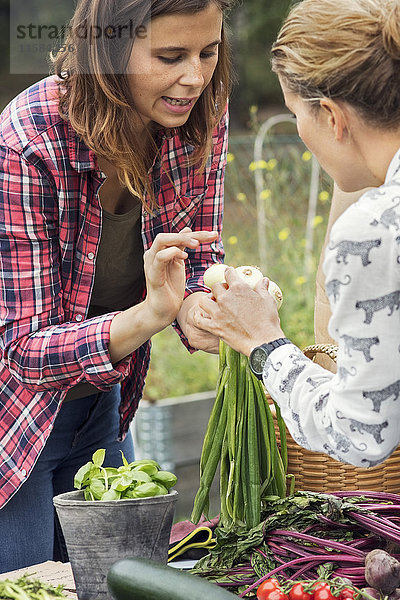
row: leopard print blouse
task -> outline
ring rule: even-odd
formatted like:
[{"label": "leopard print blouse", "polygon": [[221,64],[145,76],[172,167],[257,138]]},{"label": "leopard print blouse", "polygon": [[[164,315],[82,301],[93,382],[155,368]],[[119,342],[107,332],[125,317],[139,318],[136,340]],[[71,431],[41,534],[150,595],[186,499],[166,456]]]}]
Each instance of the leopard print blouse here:
[{"label": "leopard print blouse", "polygon": [[331,305],[332,315],[329,325],[329,333],[338,344],[337,373],[333,374],[306,358],[295,345],[284,345],[273,351],[265,364],[263,378],[268,391],[277,402],[293,438],[305,448],[325,453],[340,461],[364,467],[374,466],[387,458],[400,443],[400,149],[391,161],[384,184],[380,187],[367,192],[338,218],[332,229],[323,266],[326,279],[326,290]]}]

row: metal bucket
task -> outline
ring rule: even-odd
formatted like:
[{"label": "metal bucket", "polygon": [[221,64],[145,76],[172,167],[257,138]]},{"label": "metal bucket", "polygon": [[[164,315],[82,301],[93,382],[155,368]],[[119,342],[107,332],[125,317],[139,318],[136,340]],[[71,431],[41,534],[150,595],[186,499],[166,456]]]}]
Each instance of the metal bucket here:
[{"label": "metal bucket", "polygon": [[118,560],[129,557],[138,557],[150,559],[163,564],[167,563],[169,540],[178,493],[173,489],[166,495],[138,499],[131,499],[112,501],[85,501],[81,490],[57,495],[53,500],[64,535],[79,600],[110,600],[106,578],[109,567]]}]

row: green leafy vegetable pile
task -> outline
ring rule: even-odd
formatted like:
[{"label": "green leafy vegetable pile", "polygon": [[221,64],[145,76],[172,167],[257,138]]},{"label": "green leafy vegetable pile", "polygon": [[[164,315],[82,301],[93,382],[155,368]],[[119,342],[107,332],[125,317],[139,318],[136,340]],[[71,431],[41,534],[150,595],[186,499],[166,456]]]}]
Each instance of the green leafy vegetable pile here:
[{"label": "green leafy vegetable pile", "polygon": [[279,448],[277,444],[273,417],[266,398],[263,385],[250,370],[247,358],[221,342],[220,347],[220,367],[216,398],[210,417],[203,445],[200,463],[200,486],[195,498],[191,521],[197,524],[203,513],[208,517],[210,488],[220,461],[220,526],[227,529],[239,527],[250,529],[258,525],[261,520],[260,514],[262,499],[273,495],[283,498],[286,494],[286,479],[287,459],[285,426],[277,406],[276,411],[279,426],[281,443]]},{"label": "green leafy vegetable pile", "polygon": [[63,586],[61,585],[56,587],[34,578],[27,575],[25,575],[14,581],[7,579],[0,581],[0,600],[52,600],[55,598],[68,598],[63,593]]},{"label": "green leafy vegetable pile", "polygon": [[[281,582],[302,579],[316,580],[322,569],[333,577],[344,577],[352,584],[360,587],[366,585],[365,561],[368,553],[375,549],[385,549],[394,544],[397,549],[400,544],[400,495],[381,492],[363,491],[354,492],[346,491],[329,494],[319,494],[312,492],[300,491],[283,499],[271,497],[263,503],[261,523],[249,531],[244,528],[228,529],[216,528],[217,543],[215,547],[197,563],[192,573],[203,576],[233,591],[240,592],[240,598],[251,594],[266,578],[275,577]],[[400,559],[395,553],[394,558]]]},{"label": "green leafy vegetable pile", "polygon": [[99,449],[92,455],[92,460],[81,467],[76,474],[74,480],[75,488],[84,490],[84,499],[90,501],[98,500],[103,501],[151,497],[168,494],[168,490],[176,484],[177,478],[173,473],[161,470],[159,465],[156,461],[149,459],[135,460],[129,464],[122,451],[122,465],[117,468],[103,466],[105,458],[105,449]]}]

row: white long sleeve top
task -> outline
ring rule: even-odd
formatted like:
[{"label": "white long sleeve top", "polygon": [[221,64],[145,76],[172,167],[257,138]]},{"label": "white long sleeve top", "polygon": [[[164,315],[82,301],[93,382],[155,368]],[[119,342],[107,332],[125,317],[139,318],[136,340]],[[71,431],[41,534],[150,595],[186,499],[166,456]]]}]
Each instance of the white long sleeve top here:
[{"label": "white long sleeve top", "polygon": [[400,443],[400,149],[391,161],[384,184],[378,188],[367,192],[341,215],[332,228],[323,265],[326,289],[332,312],[328,330],[338,346],[337,373],[333,374],[306,358],[299,348],[291,344],[281,346],[271,353],[264,367],[263,380],[266,387],[281,409],[282,415],[292,436],[298,444],[311,450],[323,452],[340,461],[363,467],[375,466],[387,458]]}]

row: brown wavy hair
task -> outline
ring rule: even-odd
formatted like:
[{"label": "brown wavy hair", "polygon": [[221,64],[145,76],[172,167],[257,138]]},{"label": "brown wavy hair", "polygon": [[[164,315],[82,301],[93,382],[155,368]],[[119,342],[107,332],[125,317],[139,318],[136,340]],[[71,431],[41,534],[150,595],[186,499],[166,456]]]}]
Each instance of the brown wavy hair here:
[{"label": "brown wavy hair", "polygon": [[[69,121],[78,135],[96,155],[105,158],[116,167],[119,179],[134,195],[139,196],[144,206],[152,212],[155,207],[155,200],[147,172],[157,150],[151,127],[146,128],[150,143],[151,151],[146,151],[142,133],[138,134],[133,124],[135,109],[131,100],[126,69],[134,41],[150,20],[165,15],[198,13],[213,3],[225,14],[232,6],[233,0],[80,0],[69,24],[63,46],[52,59],[52,70],[60,79],[60,96],[59,111],[61,116]],[[177,129],[182,141],[194,146],[191,163],[197,165],[200,171],[204,168],[212,148],[212,131],[223,115],[231,89],[231,64],[230,51],[224,18],[218,61],[211,81],[194,106],[186,123]]]},{"label": "brown wavy hair", "polygon": [[293,7],[285,21],[272,48],[272,70],[281,76],[291,91],[319,106],[319,98],[326,97],[346,101],[356,109],[363,118],[383,129],[400,126],[400,0],[303,0]]}]

